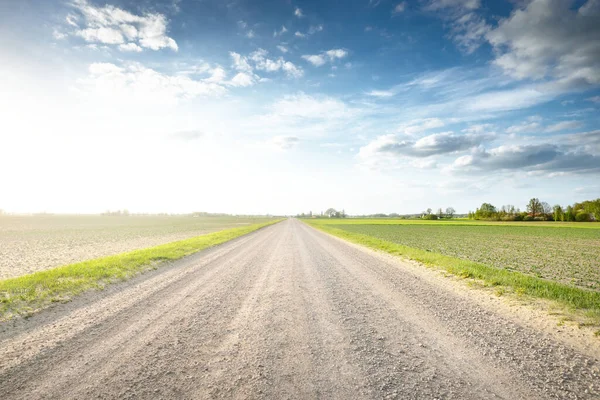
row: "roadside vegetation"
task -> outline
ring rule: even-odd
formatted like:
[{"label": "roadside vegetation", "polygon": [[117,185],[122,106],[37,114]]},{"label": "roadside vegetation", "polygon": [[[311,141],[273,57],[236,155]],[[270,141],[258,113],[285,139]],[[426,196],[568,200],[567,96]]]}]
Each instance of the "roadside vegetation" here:
[{"label": "roadside vegetation", "polygon": [[392,254],[409,258],[429,266],[442,269],[456,276],[481,280],[484,285],[496,287],[498,294],[511,293],[555,301],[595,325],[600,324],[600,224],[563,224],[531,222],[512,222],[502,223],[483,221],[450,221],[446,222],[368,219],[304,219],[307,223],[319,229],[352,242]]},{"label": "roadside vegetation", "polygon": [[0,320],[6,320],[16,315],[22,315],[26,316],[47,307],[54,302],[64,302],[70,300],[73,296],[92,289],[101,289],[111,283],[125,280],[143,272],[157,268],[166,262],[176,260],[197,252],[223,243],[280,221],[282,219],[271,219],[270,221],[236,228],[228,229],[188,239],[125,253],[58,267],[14,278],[0,280]]}]

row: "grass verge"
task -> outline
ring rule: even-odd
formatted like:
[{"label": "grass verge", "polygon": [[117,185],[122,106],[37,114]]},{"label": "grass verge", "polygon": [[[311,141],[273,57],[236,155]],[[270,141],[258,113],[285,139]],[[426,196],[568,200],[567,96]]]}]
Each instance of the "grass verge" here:
[{"label": "grass verge", "polygon": [[76,295],[91,289],[100,289],[111,283],[128,279],[140,273],[151,269],[155,269],[163,262],[176,260],[197,252],[223,243],[281,221],[277,220],[270,222],[229,229],[157,246],[54,268],[19,277],[0,280],[0,321],[9,319],[17,315],[28,316],[46,307],[55,302],[64,302]]},{"label": "grass verge", "polygon": [[524,295],[556,302],[565,307],[570,311],[585,317],[589,324],[600,325],[600,292],[592,291],[574,287],[553,281],[539,278],[518,272],[505,270],[470,261],[413,248],[386,241],[366,235],[350,232],[323,224],[315,224],[305,220],[306,223],[318,229],[351,242],[394,255],[406,257],[428,266],[439,268],[459,277],[478,279],[488,286],[494,286],[507,289],[519,295]]}]

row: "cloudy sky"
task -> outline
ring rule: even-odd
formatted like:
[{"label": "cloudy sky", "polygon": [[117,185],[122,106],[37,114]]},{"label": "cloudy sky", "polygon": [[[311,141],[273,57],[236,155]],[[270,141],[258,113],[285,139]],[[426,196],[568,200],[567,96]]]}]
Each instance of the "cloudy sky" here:
[{"label": "cloudy sky", "polygon": [[484,202],[524,206],[533,195],[554,205],[600,197],[600,0],[435,0],[396,1],[384,0],[22,0],[0,1],[0,207],[6,211],[91,212],[122,208],[140,212],[168,212],[295,213],[343,207],[350,214],[385,212],[411,213],[450,206],[463,213]]}]

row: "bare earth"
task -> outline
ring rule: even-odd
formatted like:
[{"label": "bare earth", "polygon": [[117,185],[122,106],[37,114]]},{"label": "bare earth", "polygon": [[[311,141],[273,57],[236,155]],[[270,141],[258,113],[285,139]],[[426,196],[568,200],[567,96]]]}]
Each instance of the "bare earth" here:
[{"label": "bare earth", "polygon": [[288,220],[183,260],[106,291],[89,295],[27,319],[0,324],[0,399],[61,398],[167,398],[376,399],[387,398],[410,399],[546,399],[597,398],[600,394],[600,360],[595,351],[585,353],[543,332],[521,324],[413,271],[415,266],[369,252],[326,235],[295,220]]},{"label": "bare earth", "polygon": [[198,218],[182,216],[104,216],[48,215],[46,216],[0,216],[0,279],[15,277],[55,267],[158,245],[175,241],[186,239],[216,231],[267,221],[267,218],[209,217]]}]

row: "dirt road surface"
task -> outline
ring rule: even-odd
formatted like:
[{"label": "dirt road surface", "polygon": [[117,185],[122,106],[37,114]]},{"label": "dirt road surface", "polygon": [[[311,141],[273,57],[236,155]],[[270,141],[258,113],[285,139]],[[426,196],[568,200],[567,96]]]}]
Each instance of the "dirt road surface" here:
[{"label": "dirt road surface", "polygon": [[399,261],[382,257],[336,239],[294,220],[288,220],[102,291],[90,294],[41,313],[32,318],[0,324],[0,399],[79,399],[98,398],[203,399],[208,398],[273,399],[571,399],[600,398],[600,360],[505,317],[413,273]]}]

